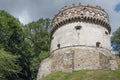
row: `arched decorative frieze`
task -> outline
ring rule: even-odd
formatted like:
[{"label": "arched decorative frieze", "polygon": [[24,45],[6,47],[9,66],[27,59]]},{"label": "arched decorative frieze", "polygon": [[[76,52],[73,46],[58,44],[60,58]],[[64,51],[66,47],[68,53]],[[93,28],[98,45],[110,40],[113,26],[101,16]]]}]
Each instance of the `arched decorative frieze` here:
[{"label": "arched decorative frieze", "polygon": [[74,22],[83,22],[95,24],[100,25],[104,27],[108,30],[109,34],[111,32],[111,28],[109,24],[104,21],[97,18],[88,17],[84,16],[85,17],[81,16],[82,17],[79,16],[77,17],[72,17],[68,19],[62,20],[64,21],[59,22],[54,26],[51,28],[51,36],[55,31],[56,30],[60,27],[60,26]]}]

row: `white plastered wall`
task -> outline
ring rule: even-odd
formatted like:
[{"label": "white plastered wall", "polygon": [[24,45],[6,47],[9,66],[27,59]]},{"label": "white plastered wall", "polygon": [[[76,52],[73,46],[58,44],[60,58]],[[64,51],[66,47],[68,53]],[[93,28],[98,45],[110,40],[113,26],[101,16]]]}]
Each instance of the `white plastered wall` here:
[{"label": "white plastered wall", "polygon": [[[60,44],[60,48],[70,46],[80,45],[83,46],[89,46],[96,47],[96,42],[100,42],[100,47],[108,49],[110,49],[110,36],[108,30],[100,25],[88,23],[82,22],[76,22],[68,24],[62,26],[56,30],[54,34],[52,35],[53,39],[51,41],[51,51],[58,49],[57,45]],[[76,26],[80,26],[83,27],[79,30],[76,30],[75,27]],[[108,34],[105,34],[105,32],[106,30]]]}]

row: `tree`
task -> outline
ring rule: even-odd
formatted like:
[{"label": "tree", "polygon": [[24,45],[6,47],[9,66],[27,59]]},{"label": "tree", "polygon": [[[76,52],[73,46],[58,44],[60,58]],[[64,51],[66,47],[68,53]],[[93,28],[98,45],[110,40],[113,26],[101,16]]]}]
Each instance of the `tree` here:
[{"label": "tree", "polygon": [[6,52],[3,48],[1,49],[0,50],[0,80],[8,80],[6,76],[7,74],[7,76],[11,76],[11,74],[16,74],[17,76],[17,72],[18,74],[21,68],[16,64],[18,64],[17,61],[18,56],[15,56],[9,52]]},{"label": "tree", "polygon": [[22,31],[21,25],[18,19],[15,18],[11,15],[5,11],[4,10],[0,10],[0,44],[2,44],[5,48],[9,48],[9,40],[12,35],[13,35],[15,30],[17,30],[18,34],[21,30]]},{"label": "tree", "polygon": [[113,34],[111,38],[112,45],[113,49],[118,51],[119,53],[119,57],[120,55],[120,26]]},{"label": "tree", "polygon": [[[45,58],[49,56],[50,42],[50,34],[49,30],[50,22],[51,20],[47,18],[48,19],[39,19],[38,21],[32,22],[27,25],[26,24],[24,28],[25,38],[25,42],[27,42],[27,46],[26,44],[27,47],[25,51],[27,51],[25,52],[30,54],[26,55],[26,57],[29,56],[29,58],[27,58],[27,60],[30,64],[28,68],[29,68],[30,72],[29,73],[31,72],[31,79],[28,80],[35,80],[38,70],[40,62]],[[28,77],[30,77],[29,75]]]},{"label": "tree", "polygon": [[[36,77],[38,70],[40,62],[45,58],[49,56],[50,40],[50,34],[49,30],[50,22],[51,20],[47,18],[48,19],[39,19],[38,21],[32,22],[27,25],[23,25],[19,22],[20,21],[5,11],[4,10],[0,10],[0,61],[1,59],[0,66],[0,71],[1,69],[0,78],[3,80],[3,79],[10,80],[36,80]],[[3,55],[5,58],[3,59]],[[2,58],[3,60],[2,62]],[[6,68],[7,66],[7,70]],[[4,66],[6,67],[3,67]]]},{"label": "tree", "polygon": [[[5,11],[4,10],[0,10],[0,47],[4,49],[4,51],[1,51],[1,54],[6,54],[4,55],[8,56],[8,59],[4,59],[10,61],[11,61],[11,64],[13,61],[13,65],[16,66],[16,65],[20,67],[20,61],[21,53],[20,53],[22,45],[21,44],[23,40],[22,24],[20,24],[19,20],[14,17]],[[5,78],[8,80],[18,80],[19,76],[18,74],[20,73],[19,71],[16,75],[16,73],[7,73],[6,71]],[[11,66],[6,67],[8,68],[9,71],[11,68]],[[19,55],[19,58],[14,58],[14,56],[18,57]],[[14,64],[15,61],[17,61],[16,63],[18,64]],[[13,60],[11,60],[12,56],[13,58]],[[4,61],[4,63],[8,63],[6,62]],[[4,64],[0,64],[3,65],[4,67]],[[14,71],[15,66],[13,69]],[[3,56],[1,55],[0,55],[1,57]],[[10,56],[11,58],[9,58]],[[10,65],[9,63],[8,65]]]}]

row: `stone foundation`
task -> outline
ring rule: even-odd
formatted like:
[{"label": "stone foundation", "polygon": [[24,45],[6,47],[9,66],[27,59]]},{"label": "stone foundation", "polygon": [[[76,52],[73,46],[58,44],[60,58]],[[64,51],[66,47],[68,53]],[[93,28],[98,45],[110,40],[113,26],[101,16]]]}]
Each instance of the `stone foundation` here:
[{"label": "stone foundation", "polygon": [[43,77],[49,74],[54,71],[73,72],[72,71],[84,69],[105,69],[112,70],[110,69],[114,70],[117,69],[117,65],[115,60],[111,60],[111,55],[112,57],[111,51],[106,49],[93,47],[66,47],[68,48],[64,48],[51,52],[51,56],[48,58],[42,61],[42,63],[40,65],[39,72],[38,70],[37,80],[39,80]]}]

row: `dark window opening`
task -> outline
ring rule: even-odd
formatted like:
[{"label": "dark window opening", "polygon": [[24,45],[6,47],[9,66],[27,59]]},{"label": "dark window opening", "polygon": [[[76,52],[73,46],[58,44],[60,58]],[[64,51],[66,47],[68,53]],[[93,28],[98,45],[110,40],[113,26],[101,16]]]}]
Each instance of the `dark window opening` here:
[{"label": "dark window opening", "polygon": [[105,34],[108,35],[108,33],[109,32],[105,31]]},{"label": "dark window opening", "polygon": [[80,14],[83,15],[83,13]]},{"label": "dark window opening", "polygon": [[96,47],[100,47],[101,42],[100,44],[100,42],[96,42]]},{"label": "dark window opening", "polygon": [[57,47],[60,48],[60,44],[57,44]]},{"label": "dark window opening", "polygon": [[55,39],[53,38],[55,37],[51,37],[51,40]]},{"label": "dark window opening", "polygon": [[83,27],[81,26],[75,26],[76,31],[77,30],[79,30]]},{"label": "dark window opening", "polygon": [[83,10],[87,9],[85,8],[84,6]]}]

